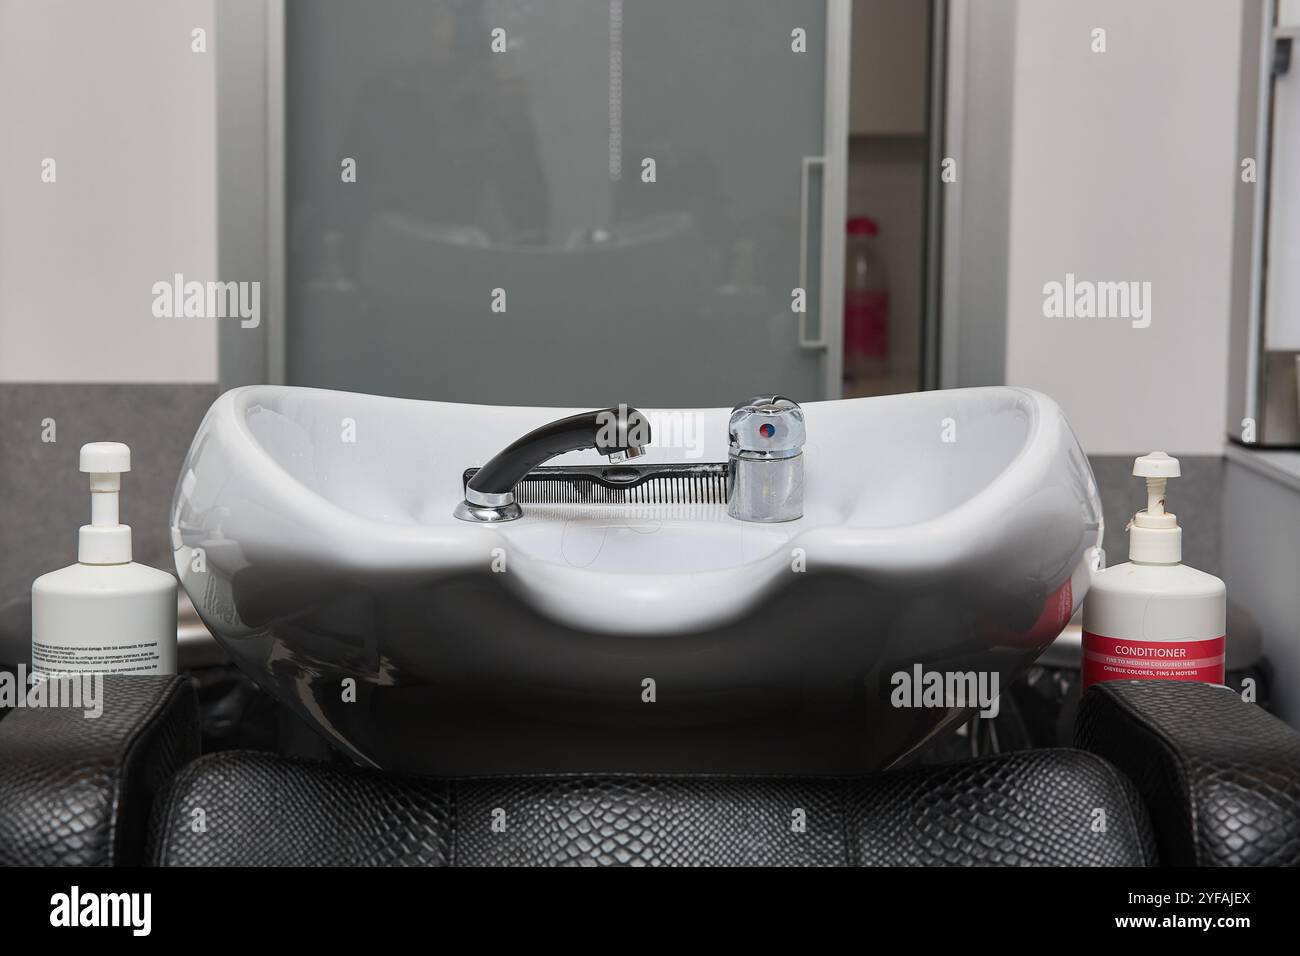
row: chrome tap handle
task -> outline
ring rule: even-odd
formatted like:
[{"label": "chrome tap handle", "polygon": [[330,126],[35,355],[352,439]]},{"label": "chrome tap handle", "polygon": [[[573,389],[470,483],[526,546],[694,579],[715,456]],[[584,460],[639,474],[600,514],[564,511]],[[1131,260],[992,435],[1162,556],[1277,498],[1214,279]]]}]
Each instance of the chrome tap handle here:
[{"label": "chrome tap handle", "polygon": [[734,407],[728,423],[730,454],[734,457],[761,459],[791,458],[801,453],[806,437],[803,411],[798,404],[781,395],[758,395]]}]

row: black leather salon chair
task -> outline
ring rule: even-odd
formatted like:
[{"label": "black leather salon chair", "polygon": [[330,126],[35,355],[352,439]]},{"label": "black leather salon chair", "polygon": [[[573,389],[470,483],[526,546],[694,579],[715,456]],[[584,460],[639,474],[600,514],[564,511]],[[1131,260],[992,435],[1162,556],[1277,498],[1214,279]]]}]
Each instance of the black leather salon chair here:
[{"label": "black leather salon chair", "polygon": [[104,715],[95,721],[69,709],[17,709],[0,720],[0,864],[159,865],[747,865],[1294,865],[1300,862],[1300,734],[1227,689],[1195,683],[1113,682],[1096,686],[1084,697],[1078,717],[1075,749],[1028,750],[959,763],[912,767],[860,778],[577,776],[441,780],[408,778],[251,752],[200,754],[195,692],[185,678],[108,678]]}]

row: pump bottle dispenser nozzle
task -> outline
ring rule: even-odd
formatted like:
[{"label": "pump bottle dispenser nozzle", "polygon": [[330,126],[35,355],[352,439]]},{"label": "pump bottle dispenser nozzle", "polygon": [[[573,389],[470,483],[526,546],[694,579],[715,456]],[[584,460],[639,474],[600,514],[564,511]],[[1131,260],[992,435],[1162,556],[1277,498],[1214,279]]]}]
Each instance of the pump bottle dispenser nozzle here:
[{"label": "pump bottle dispenser nozzle", "polygon": [[1178,564],[1181,560],[1181,529],[1178,525],[1176,516],[1166,510],[1166,492],[1168,479],[1181,476],[1179,460],[1157,450],[1135,460],[1132,475],[1146,479],[1147,493],[1147,509],[1138,512],[1128,526],[1130,537],[1130,561],[1147,564]]},{"label": "pump bottle dispenser nozzle", "polygon": [[121,485],[120,473],[130,471],[130,454],[128,445],[114,442],[96,442],[83,445],[80,451],[80,471],[89,474],[91,497],[91,524],[80,527],[79,536],[78,561],[83,564],[101,565],[130,563],[132,559],[132,545],[131,528],[119,522],[119,493]]}]

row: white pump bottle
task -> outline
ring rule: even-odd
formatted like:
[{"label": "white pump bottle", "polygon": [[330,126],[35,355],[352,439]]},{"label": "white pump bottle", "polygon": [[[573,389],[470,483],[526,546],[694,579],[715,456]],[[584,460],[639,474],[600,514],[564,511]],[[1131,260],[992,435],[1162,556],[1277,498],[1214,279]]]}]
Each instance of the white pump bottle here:
[{"label": "white pump bottle", "polygon": [[1083,690],[1096,681],[1123,679],[1191,680],[1222,684],[1225,678],[1226,589],[1223,582],[1215,576],[1182,565],[1181,531],[1175,515],[1164,510],[1167,480],[1181,475],[1179,461],[1160,451],[1135,459],[1133,474],[1146,479],[1148,504],[1129,524],[1130,561],[1095,573],[1083,607]]},{"label": "white pump bottle", "polygon": [[165,572],[132,562],[131,527],[119,523],[118,502],[122,473],[130,470],[130,452],[126,444],[103,442],[84,445],[80,451],[80,470],[90,474],[91,523],[80,528],[77,564],[38,577],[32,587],[32,670],[36,676],[58,676],[71,673],[130,674],[175,674],[177,652],[177,605],[175,577]]}]

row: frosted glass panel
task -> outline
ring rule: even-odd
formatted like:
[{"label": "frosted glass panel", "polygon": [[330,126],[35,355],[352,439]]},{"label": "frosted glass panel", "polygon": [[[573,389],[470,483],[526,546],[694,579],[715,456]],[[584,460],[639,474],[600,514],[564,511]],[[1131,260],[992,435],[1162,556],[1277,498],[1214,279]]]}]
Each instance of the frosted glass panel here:
[{"label": "frosted glass panel", "polygon": [[[287,379],[293,384],[465,402],[596,406],[621,401],[650,405],[727,405],[766,388],[809,401],[824,396],[824,356],[800,348],[790,292],[798,284],[801,158],[822,153],[826,14],[824,0],[583,0],[357,3],[353,0],[300,0],[288,3],[286,101],[288,254]],[[809,186],[809,284],[815,286],[821,173],[815,166]],[[791,51],[793,30],[807,32],[807,53]]]}]

